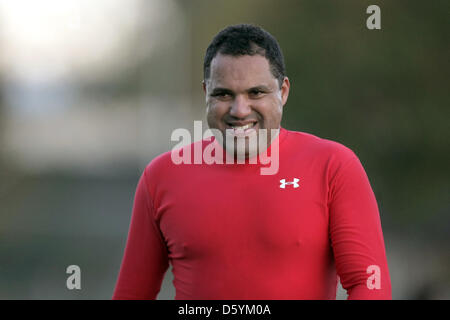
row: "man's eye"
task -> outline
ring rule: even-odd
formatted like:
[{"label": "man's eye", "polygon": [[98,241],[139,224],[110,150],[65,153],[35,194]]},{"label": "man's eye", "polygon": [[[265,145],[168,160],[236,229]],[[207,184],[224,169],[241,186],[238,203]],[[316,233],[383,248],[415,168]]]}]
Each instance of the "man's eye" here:
[{"label": "man's eye", "polygon": [[226,98],[230,96],[230,94],[228,93],[221,92],[223,93],[216,93],[212,95],[213,97]]},{"label": "man's eye", "polygon": [[250,94],[252,96],[258,96],[263,94],[265,92],[258,90],[254,90],[256,91],[251,91]]}]

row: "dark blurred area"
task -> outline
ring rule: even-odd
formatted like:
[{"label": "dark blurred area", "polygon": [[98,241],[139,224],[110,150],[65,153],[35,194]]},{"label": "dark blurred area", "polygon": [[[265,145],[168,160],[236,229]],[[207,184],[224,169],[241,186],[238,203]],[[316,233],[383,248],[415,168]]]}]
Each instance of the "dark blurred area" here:
[{"label": "dark blurred area", "polygon": [[[137,180],[146,164],[159,154],[172,149],[171,132],[177,128],[193,129],[193,120],[204,120],[205,103],[201,86],[204,53],[213,36],[228,24],[252,23],[262,26],[277,38],[284,53],[291,89],[282,124],[287,129],[307,132],[342,143],[356,152],[365,168],[378,201],[388,257],[394,299],[450,299],[450,179],[449,80],[448,1],[237,1],[113,0],[96,2],[43,0],[39,1],[0,1],[0,299],[111,299],[125,245]],[[371,3],[381,7],[381,30],[368,30],[366,9]],[[81,290],[68,290],[66,268],[74,264],[81,267]],[[158,299],[173,299],[174,291],[169,270]],[[347,298],[341,287],[337,299]]]}]

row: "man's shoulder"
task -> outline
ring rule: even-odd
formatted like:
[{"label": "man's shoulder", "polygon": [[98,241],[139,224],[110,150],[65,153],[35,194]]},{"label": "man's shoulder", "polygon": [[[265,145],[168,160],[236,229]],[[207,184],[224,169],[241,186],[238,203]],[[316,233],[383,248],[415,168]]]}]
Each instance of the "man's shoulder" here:
[{"label": "man's shoulder", "polygon": [[289,148],[296,148],[299,150],[305,150],[309,153],[317,157],[334,158],[339,159],[345,161],[352,158],[357,158],[355,152],[349,147],[343,143],[332,139],[324,138],[314,134],[302,131],[287,130],[289,139]]},{"label": "man's shoulder", "polygon": [[151,169],[155,170],[156,169],[163,169],[167,167],[172,163],[171,156],[171,151],[168,151],[163,153],[156,156],[148,162],[145,169],[147,170]]},{"label": "man's shoulder", "polygon": [[146,175],[151,172],[153,176],[156,173],[163,174],[161,175],[167,174],[174,169],[182,167],[186,167],[179,164],[179,160],[182,155],[187,152],[189,160],[183,159],[187,161],[186,163],[194,163],[194,151],[196,150],[196,146],[200,144],[200,145],[206,142],[202,140],[195,142],[189,144],[163,153],[158,155],[148,162],[145,168]]}]

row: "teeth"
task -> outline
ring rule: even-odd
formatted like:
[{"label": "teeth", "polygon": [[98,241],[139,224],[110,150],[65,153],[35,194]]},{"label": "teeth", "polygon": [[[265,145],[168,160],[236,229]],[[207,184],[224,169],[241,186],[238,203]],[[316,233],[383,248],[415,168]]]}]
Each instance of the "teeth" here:
[{"label": "teeth", "polygon": [[254,126],[254,123],[252,123],[242,126],[233,126],[231,127],[235,130],[245,130],[250,128]]}]

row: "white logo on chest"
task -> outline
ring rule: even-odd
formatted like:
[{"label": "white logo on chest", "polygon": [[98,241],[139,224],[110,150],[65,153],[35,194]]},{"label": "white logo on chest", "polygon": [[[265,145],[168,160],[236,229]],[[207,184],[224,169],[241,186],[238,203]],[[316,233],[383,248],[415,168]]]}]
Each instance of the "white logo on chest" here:
[{"label": "white logo on chest", "polygon": [[286,182],[286,179],[281,179],[280,182],[280,188],[281,188],[285,189],[287,185],[292,185],[294,189],[299,187],[298,181],[299,183],[299,179],[298,178],[294,178],[293,181],[290,181]]}]

